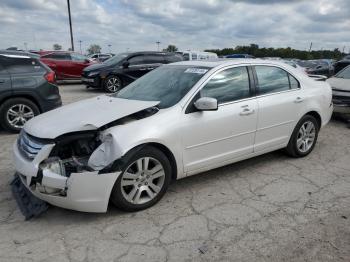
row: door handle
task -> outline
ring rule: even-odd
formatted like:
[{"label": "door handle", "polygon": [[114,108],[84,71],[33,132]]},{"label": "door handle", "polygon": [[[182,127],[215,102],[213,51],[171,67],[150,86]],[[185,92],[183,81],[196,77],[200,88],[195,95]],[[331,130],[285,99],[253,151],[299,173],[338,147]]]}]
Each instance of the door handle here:
[{"label": "door handle", "polygon": [[254,109],[244,108],[243,111],[240,112],[240,115],[243,116],[249,115],[254,113],[256,111]]},{"label": "door handle", "polygon": [[303,102],[304,99],[300,97],[297,97],[294,101],[295,103],[299,103]]}]

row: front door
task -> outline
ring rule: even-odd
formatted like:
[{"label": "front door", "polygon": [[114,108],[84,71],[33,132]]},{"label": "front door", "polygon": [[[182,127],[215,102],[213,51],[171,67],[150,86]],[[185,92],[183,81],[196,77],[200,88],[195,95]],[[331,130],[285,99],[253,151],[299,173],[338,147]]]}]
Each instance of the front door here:
[{"label": "front door", "polygon": [[197,95],[197,97],[210,97],[218,99],[218,111],[201,111],[187,112],[184,116],[182,140],[183,142],[183,159],[185,172],[189,174],[212,167],[221,165],[231,161],[238,157],[252,153],[256,128],[257,116],[257,103],[255,98],[251,96],[250,84],[247,67],[242,66],[225,69],[215,74],[204,86]]}]

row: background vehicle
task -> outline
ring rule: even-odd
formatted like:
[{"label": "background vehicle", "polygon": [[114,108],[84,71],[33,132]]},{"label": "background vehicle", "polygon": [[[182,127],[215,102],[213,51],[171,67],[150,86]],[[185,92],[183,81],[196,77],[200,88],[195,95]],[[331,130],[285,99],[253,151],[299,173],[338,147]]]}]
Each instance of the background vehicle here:
[{"label": "background vehicle", "polygon": [[121,53],[105,61],[104,63],[92,65],[84,69],[82,73],[82,82],[88,86],[86,87],[101,88],[108,92],[115,92],[147,73],[161,65],[181,61],[183,56],[175,53],[159,52],[136,52],[134,53]]},{"label": "background vehicle", "polygon": [[350,59],[344,59],[339,61],[335,63],[334,64],[334,72],[335,74],[342,70],[344,68],[350,65]]},{"label": "background vehicle", "polygon": [[28,120],[39,114],[61,106],[61,99],[58,88],[55,84],[55,73],[49,68],[37,59],[26,56],[12,55],[0,55],[0,123],[2,127],[10,131],[18,132]]},{"label": "background vehicle", "polygon": [[218,58],[217,54],[211,52],[193,51],[183,51],[185,52],[181,52],[183,56],[184,60],[183,58],[184,61],[201,60],[207,60],[216,59]]},{"label": "background vehicle", "polygon": [[40,60],[51,68],[56,74],[57,80],[74,79],[80,79],[83,69],[90,65],[96,63],[89,59],[85,56],[78,53],[73,52],[59,51],[41,51],[40,53],[41,57]]},{"label": "background vehicle", "polygon": [[334,112],[337,113],[346,114],[347,119],[350,119],[350,65],[340,71],[335,75],[327,80],[327,82],[331,85],[333,94],[333,96]]},{"label": "background vehicle", "polygon": [[334,74],[334,69],[333,65],[330,60],[324,60],[320,59],[322,60],[301,60],[297,62],[299,66],[304,67],[307,74],[312,75],[323,75],[328,77]]},{"label": "background vehicle", "polygon": [[233,54],[229,55],[226,55],[225,58],[254,58],[254,56],[247,54]]},{"label": "background vehicle", "polygon": [[22,51],[12,50],[0,50],[0,54],[7,55],[12,55],[27,56],[33,58],[40,59],[40,55],[35,53]]},{"label": "background vehicle", "polygon": [[112,57],[113,57],[113,54],[103,54],[99,53],[97,54],[93,54],[88,56],[89,59],[93,61],[99,62],[103,62]]},{"label": "background vehicle", "polygon": [[[312,151],[316,143],[319,130],[328,123],[332,113],[332,93],[328,83],[315,81],[292,67],[280,62],[246,59],[247,60],[197,61],[180,62],[162,66],[140,78],[113,95],[104,95],[75,103],[37,117],[26,124],[14,147],[15,167],[24,186],[33,184],[37,187],[26,187],[36,196],[54,205],[86,212],[106,212],[110,200],[120,208],[130,211],[142,210],[155,204],[164,195],[171,180],[181,178],[283,148],[293,157],[304,157]],[[43,141],[29,161],[25,158],[29,150],[21,145],[22,140]],[[37,174],[42,174],[42,178],[37,179]]]}]

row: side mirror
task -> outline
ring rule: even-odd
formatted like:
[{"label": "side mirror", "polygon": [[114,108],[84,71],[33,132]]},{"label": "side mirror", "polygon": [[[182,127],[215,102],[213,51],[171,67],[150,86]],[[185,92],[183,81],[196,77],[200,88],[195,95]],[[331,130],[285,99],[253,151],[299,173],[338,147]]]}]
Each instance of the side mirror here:
[{"label": "side mirror", "polygon": [[203,98],[199,98],[194,104],[194,105],[198,110],[203,111],[214,111],[218,109],[218,104],[217,99],[209,97],[201,97]]},{"label": "side mirror", "polygon": [[129,66],[129,62],[128,61],[124,61],[122,65],[124,69],[125,68],[128,68]]},{"label": "side mirror", "polygon": [[86,63],[90,63],[92,61],[88,59],[85,59],[84,62]]}]

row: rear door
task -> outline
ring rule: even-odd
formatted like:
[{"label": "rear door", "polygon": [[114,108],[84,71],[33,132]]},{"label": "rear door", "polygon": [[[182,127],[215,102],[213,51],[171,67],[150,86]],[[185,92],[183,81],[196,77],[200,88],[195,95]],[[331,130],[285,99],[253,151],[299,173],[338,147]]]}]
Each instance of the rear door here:
[{"label": "rear door", "polygon": [[80,54],[76,53],[70,53],[70,58],[71,60],[69,68],[69,75],[73,78],[80,78],[82,73],[83,69],[89,65],[90,65],[90,61],[84,56]]},{"label": "rear door", "polygon": [[262,151],[274,148],[279,148],[287,145],[291,134],[295,125],[298,121],[304,105],[307,98],[303,95],[300,85],[297,79],[283,69],[276,66],[258,65],[253,67],[255,71],[257,93],[258,111],[258,119],[254,150],[256,152]]},{"label": "rear door", "polygon": [[71,67],[70,62],[71,64],[71,59],[69,53],[63,52],[55,52],[42,56],[40,60],[50,67],[56,74],[57,78],[57,79],[61,79],[70,78],[71,71]]},{"label": "rear door", "polygon": [[4,59],[2,58],[0,58],[0,100],[3,96],[4,97],[11,94],[12,93],[11,80],[9,72],[5,69],[4,63]]}]

